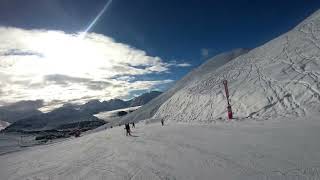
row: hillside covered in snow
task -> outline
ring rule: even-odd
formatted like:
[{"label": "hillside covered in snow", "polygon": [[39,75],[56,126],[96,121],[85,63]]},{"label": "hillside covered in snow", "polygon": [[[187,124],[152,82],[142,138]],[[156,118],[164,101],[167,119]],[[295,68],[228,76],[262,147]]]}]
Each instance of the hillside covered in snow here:
[{"label": "hillside covered in snow", "polygon": [[[159,119],[163,118],[170,121],[199,122],[212,122],[221,119],[226,119],[226,99],[222,82],[224,80],[228,80],[232,108],[234,113],[235,119],[252,118],[264,119],[274,118],[280,116],[296,118],[305,116],[311,113],[320,111],[320,10],[310,17],[289,32],[261,46],[239,56],[234,56],[235,58],[216,69],[211,67],[209,71],[203,71],[203,75],[196,80],[187,82],[184,86],[177,91],[160,106],[153,117],[155,119]],[[143,119],[143,115],[139,116]]]},{"label": "hillside covered in snow", "polygon": [[200,80],[208,74],[209,74],[216,69],[237,57],[248,52],[248,50],[244,49],[237,49],[232,51],[220,54],[208,60],[197,68],[193,70],[180,80],[176,82],[174,86],[151,101],[145,106],[143,106],[136,111],[127,116],[122,119],[122,121],[126,122],[127,121],[137,121],[147,119],[153,117],[161,105],[169,99],[177,92],[185,87],[189,84]]}]

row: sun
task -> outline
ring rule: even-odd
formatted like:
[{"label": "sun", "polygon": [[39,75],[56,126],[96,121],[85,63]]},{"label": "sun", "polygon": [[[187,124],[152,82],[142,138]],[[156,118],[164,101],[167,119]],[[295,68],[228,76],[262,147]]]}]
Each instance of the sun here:
[{"label": "sun", "polygon": [[38,41],[34,41],[30,44],[31,48],[35,48],[40,51],[42,55],[41,60],[38,65],[38,72],[42,74],[64,74],[69,76],[82,77],[88,77],[93,78],[98,75],[93,74],[92,72],[98,73],[98,68],[108,66],[108,59],[105,58],[105,54],[94,44],[93,44],[84,37],[82,33],[75,34],[70,36],[62,33],[48,31],[46,36],[38,39]]}]

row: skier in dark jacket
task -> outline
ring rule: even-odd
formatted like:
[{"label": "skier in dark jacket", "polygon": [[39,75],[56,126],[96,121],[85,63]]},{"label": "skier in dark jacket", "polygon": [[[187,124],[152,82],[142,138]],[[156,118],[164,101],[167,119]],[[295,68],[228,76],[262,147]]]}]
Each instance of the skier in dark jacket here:
[{"label": "skier in dark jacket", "polygon": [[135,124],[136,123],[132,122],[132,127],[135,128]]},{"label": "skier in dark jacket", "polygon": [[164,119],[161,119],[161,123],[163,127],[164,125]]},{"label": "skier in dark jacket", "polygon": [[75,137],[80,137],[81,132],[78,128],[77,131],[76,129],[74,133]]},{"label": "skier in dark jacket", "polygon": [[126,136],[130,135],[131,137],[131,132],[129,123],[127,123],[125,124]]}]

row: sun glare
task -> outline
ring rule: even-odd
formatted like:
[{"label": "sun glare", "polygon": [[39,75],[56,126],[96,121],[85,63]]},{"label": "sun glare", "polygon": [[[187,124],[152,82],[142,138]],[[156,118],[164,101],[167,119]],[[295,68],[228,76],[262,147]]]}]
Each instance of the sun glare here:
[{"label": "sun glare", "polygon": [[38,62],[36,71],[42,74],[65,74],[71,76],[82,77],[84,76],[94,78],[96,75],[91,72],[99,73],[99,67],[103,67],[108,66],[108,61],[99,49],[95,49],[95,47],[90,46],[90,43],[86,39],[81,37],[81,34],[79,35],[68,36],[63,34],[48,32],[47,36],[43,37],[39,42],[33,42],[30,46],[34,48],[41,49],[42,55],[42,60]]}]

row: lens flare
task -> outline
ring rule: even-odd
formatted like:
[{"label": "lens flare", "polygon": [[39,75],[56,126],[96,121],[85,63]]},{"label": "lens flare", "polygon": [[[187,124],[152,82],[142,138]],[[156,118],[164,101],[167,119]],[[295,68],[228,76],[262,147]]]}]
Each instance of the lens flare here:
[{"label": "lens flare", "polygon": [[103,8],[95,18],[89,25],[85,30],[85,31],[81,33],[80,37],[83,38],[86,36],[86,35],[93,27],[98,21],[101,17],[107,10],[110,6],[113,0],[109,0]]}]

